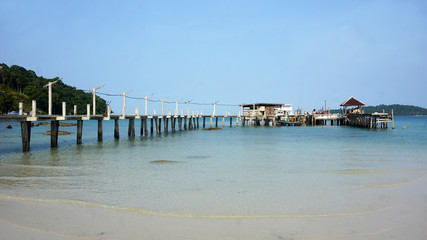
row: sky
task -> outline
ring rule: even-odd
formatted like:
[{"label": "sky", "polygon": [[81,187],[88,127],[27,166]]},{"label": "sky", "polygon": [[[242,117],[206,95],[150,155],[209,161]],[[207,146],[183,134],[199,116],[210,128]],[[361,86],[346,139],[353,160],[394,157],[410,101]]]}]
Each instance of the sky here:
[{"label": "sky", "polygon": [[[222,114],[228,112],[237,114],[241,103],[267,102],[292,104],[294,109],[300,107],[304,111],[322,108],[326,102],[328,108],[335,109],[352,95],[367,105],[392,104],[405,104],[427,107],[427,1],[421,0],[352,0],[320,1],[252,0],[178,1],[167,0],[151,1],[93,1],[0,0],[0,62],[10,65],[17,65],[33,70],[40,76],[47,78],[62,77],[64,83],[82,89],[91,89],[104,84],[99,93],[119,94],[132,90],[127,96],[139,98],[154,94],[150,99],[155,100],[168,97],[165,101],[173,102],[182,99],[179,111],[186,110],[185,101],[209,104],[205,105],[189,104],[190,111],[202,111],[205,115],[213,112],[213,102],[218,102],[215,113]],[[127,98],[126,103],[126,113],[132,114],[137,106],[142,114],[145,110],[143,100]],[[114,112],[122,113],[123,97],[99,95],[110,102]],[[159,103],[148,102],[149,114],[162,112]],[[174,111],[175,103],[165,105],[164,109]]]}]

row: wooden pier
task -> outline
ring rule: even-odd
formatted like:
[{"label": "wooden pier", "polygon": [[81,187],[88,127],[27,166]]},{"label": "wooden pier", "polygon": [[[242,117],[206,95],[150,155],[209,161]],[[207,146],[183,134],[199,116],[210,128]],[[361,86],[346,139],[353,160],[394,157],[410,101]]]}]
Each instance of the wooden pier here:
[{"label": "wooden pier", "polygon": [[[87,105],[87,115],[76,115],[76,106],[74,110],[75,115],[66,115],[65,106],[63,102],[63,108],[62,115],[36,115],[36,104],[34,100],[31,115],[23,115],[22,104],[20,104],[20,115],[4,115],[0,116],[0,122],[21,122],[21,128],[22,148],[24,152],[30,151],[31,129],[33,122],[42,121],[49,121],[51,129],[51,147],[54,148],[58,147],[58,129],[61,121],[76,121],[77,130],[76,137],[76,144],[82,144],[83,126],[83,121],[95,120],[98,124],[98,129],[97,133],[98,141],[103,141],[103,121],[114,120],[114,139],[120,139],[119,124],[119,120],[128,120],[128,136],[133,137],[136,135],[135,126],[135,120],[141,120],[139,135],[142,136],[154,135],[154,127],[156,135],[160,135],[162,131],[165,135],[170,131],[172,132],[199,128],[200,121],[202,121],[202,127],[206,128],[207,124],[205,119],[209,118],[209,128],[213,127],[218,128],[218,120],[222,118],[222,127],[225,127],[225,119],[228,118],[230,127],[233,126],[233,118],[236,121],[235,126],[239,126],[239,121],[242,126],[309,126],[326,125],[328,120],[331,125],[343,125],[375,129],[387,129],[389,122],[394,130],[393,110],[390,117],[386,112],[380,113],[364,114],[360,112],[348,111],[343,114],[311,114],[284,116],[275,114],[274,108],[278,106],[280,111],[286,111],[286,105],[274,104],[257,104],[241,105],[243,115],[215,115],[215,109],[213,115],[201,115],[203,114],[190,115],[187,108],[187,114],[175,115],[168,114],[166,115],[139,115],[138,108],[135,115],[125,115],[125,104],[123,105],[123,115],[111,115],[111,110],[108,105],[107,115],[90,115],[90,104]],[[243,107],[249,108],[249,110],[243,111]],[[355,100],[351,98],[344,103]]]},{"label": "wooden pier", "polygon": [[[135,120],[141,120],[139,135],[144,136],[155,135],[160,135],[162,132],[167,135],[170,130],[172,132],[199,128],[199,122],[202,120],[203,128],[207,127],[206,120],[208,117],[210,120],[209,128],[218,127],[218,119],[222,119],[222,127],[225,127],[225,119],[228,118],[230,127],[233,125],[233,119],[236,119],[235,127],[239,125],[239,115],[217,115],[213,116],[209,115],[150,115],[146,116],[132,115],[128,115],[124,116],[120,115],[112,115],[108,116],[96,115],[69,115],[65,116],[49,115],[40,115],[31,117],[24,115],[4,115],[0,117],[0,122],[21,122],[21,129],[22,147],[24,152],[30,151],[31,128],[33,124],[33,122],[42,121],[50,122],[51,132],[51,147],[54,148],[58,147],[58,130],[60,121],[76,121],[77,125],[76,144],[82,144],[83,126],[83,121],[98,121],[98,132],[97,130],[98,141],[103,141],[103,121],[113,120],[115,122],[114,127],[114,139],[120,139],[119,126],[119,120],[124,119],[129,121],[128,128],[128,136],[133,137],[136,135],[135,126]],[[215,124],[213,124],[213,119],[215,119]]]}]

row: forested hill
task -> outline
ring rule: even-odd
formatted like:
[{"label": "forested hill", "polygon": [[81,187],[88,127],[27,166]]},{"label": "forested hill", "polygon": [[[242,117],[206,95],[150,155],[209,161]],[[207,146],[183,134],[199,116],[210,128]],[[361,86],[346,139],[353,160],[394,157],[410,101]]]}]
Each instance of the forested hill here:
[{"label": "forested hill", "polygon": [[[406,105],[395,104],[391,105],[385,105],[371,106],[367,106],[363,107],[365,113],[383,112],[383,110],[388,113],[391,113],[391,109],[393,109],[394,116],[395,115],[406,116],[423,115],[427,115],[427,109],[425,108],[420,107],[411,105]],[[337,109],[333,110],[331,110],[331,112],[336,113],[341,113],[341,110]]]},{"label": "forested hill", "polygon": [[[37,100],[37,110],[44,114],[48,111],[48,88],[43,88],[43,86],[50,82],[58,80],[60,78],[47,79],[41,76],[37,76],[35,72],[16,65],[9,67],[4,63],[0,65],[0,114],[18,110],[19,102],[24,102],[24,111],[31,112],[32,104],[31,105],[32,100]],[[77,105],[78,114],[86,114],[87,108],[86,109],[87,104],[92,104],[93,99],[92,94],[68,85],[59,80],[57,83],[52,86],[52,114],[62,114],[62,102],[66,102],[67,106],[67,113],[72,113],[75,105]],[[107,107],[106,101],[98,96],[96,98],[96,106],[98,114],[103,114]]]}]

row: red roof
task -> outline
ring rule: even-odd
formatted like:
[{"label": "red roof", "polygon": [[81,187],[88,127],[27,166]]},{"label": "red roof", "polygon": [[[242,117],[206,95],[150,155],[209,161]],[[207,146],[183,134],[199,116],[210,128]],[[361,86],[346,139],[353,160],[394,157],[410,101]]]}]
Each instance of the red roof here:
[{"label": "red roof", "polygon": [[366,105],[362,102],[353,97],[351,97],[348,99],[339,106],[362,106]]}]

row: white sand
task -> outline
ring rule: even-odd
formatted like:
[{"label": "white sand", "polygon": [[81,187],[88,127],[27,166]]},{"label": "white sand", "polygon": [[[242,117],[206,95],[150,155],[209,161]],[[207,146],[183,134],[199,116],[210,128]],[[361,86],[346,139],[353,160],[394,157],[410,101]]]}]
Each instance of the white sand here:
[{"label": "white sand", "polygon": [[427,207],[425,202],[427,194],[424,199],[419,199],[413,203],[422,205],[416,208],[412,206],[399,206],[376,213],[352,216],[309,218],[272,218],[250,219],[207,219],[149,216],[138,213],[63,203],[48,203],[10,199],[0,199],[0,239],[16,240],[37,239],[154,239],[287,239],[382,239],[427,239]]},{"label": "white sand", "polygon": [[358,239],[362,240],[371,239],[379,240],[394,239],[427,239],[427,177],[419,181],[401,186],[380,189],[388,198],[386,202],[393,202],[393,207],[377,211],[366,212],[362,214],[345,214],[341,216],[301,217],[296,216],[277,218],[262,218],[212,219],[200,218],[146,215],[142,212],[123,209],[119,210],[100,206],[69,201],[62,202],[42,201],[35,199],[22,199],[0,195],[0,240],[53,239],[146,239],[154,240],[159,239],[243,239],[247,240],[270,239],[297,240]]}]

